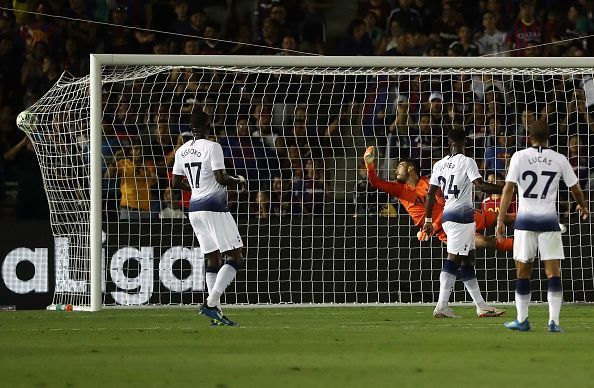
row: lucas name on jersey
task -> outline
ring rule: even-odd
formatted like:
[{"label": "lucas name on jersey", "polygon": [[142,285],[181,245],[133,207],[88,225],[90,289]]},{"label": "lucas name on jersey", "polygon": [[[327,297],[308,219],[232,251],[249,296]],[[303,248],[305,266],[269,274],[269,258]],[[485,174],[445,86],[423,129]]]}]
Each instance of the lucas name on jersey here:
[{"label": "lucas name on jersey", "polygon": [[546,156],[539,155],[537,156],[529,157],[528,159],[528,163],[531,165],[533,165],[537,163],[543,163],[549,166],[552,164],[552,160],[546,157]]}]

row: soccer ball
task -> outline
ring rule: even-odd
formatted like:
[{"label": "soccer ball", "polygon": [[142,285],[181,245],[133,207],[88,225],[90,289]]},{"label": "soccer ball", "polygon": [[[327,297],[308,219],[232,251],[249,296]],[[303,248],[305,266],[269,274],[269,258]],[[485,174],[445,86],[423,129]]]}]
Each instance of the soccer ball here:
[{"label": "soccer ball", "polygon": [[18,128],[25,132],[30,133],[34,129],[36,124],[37,124],[37,120],[34,114],[26,110],[18,114],[16,121]]}]

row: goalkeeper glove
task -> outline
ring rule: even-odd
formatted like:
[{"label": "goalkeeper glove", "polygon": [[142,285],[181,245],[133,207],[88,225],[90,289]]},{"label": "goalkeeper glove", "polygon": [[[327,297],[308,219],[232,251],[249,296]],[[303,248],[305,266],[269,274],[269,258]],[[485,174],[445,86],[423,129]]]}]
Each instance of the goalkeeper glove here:
[{"label": "goalkeeper glove", "polygon": [[375,158],[375,155],[376,151],[374,146],[368,146],[364,154],[364,161],[367,166],[373,163]]},{"label": "goalkeeper glove", "polygon": [[421,230],[419,232],[418,230],[417,236],[418,240],[422,242],[424,241],[428,241],[429,240],[429,236],[425,231]]}]

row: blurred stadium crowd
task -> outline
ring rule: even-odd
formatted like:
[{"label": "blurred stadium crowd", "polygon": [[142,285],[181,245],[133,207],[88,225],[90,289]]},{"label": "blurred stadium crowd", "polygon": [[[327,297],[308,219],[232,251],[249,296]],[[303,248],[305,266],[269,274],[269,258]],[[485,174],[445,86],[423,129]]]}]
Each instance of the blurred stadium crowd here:
[{"label": "blurred stadium crowd", "polygon": [[[193,104],[212,113],[216,134],[232,171],[246,175],[250,182],[248,211],[262,218],[284,213],[321,213],[333,197],[332,175],[322,157],[344,152],[343,139],[355,129],[379,144],[386,172],[399,157],[419,158],[424,174],[429,174],[433,162],[442,157],[446,144],[442,141],[449,128],[461,126],[467,129],[477,161],[487,177],[505,173],[511,153],[527,144],[526,127],[537,118],[545,118],[553,128],[552,145],[568,156],[584,187],[589,188],[593,161],[588,150],[594,142],[594,79],[588,77],[424,77],[383,76],[358,78],[337,111],[319,112],[320,101],[304,100],[294,79],[275,79],[285,87],[269,93],[264,82],[179,70],[165,74],[167,103],[151,104],[146,111],[131,109],[144,101],[134,101],[134,89],[148,86],[133,82],[105,99],[104,181],[106,217],[134,218],[183,217],[187,199],[167,185],[175,150],[186,138],[188,129],[179,114],[171,115],[176,97],[180,100],[178,114]],[[509,0],[351,0],[353,12],[346,21],[328,19],[329,10],[345,4],[337,0],[225,0],[197,1],[169,0],[56,0],[34,1],[0,0],[0,59],[0,209],[0,218],[45,219],[48,213],[40,172],[31,144],[15,126],[16,115],[44,95],[65,70],[77,77],[88,74],[89,52],[206,55],[294,55],[298,51],[323,55],[448,56],[591,56],[594,52],[594,1]],[[357,213],[374,213],[382,210],[375,204],[387,201],[368,186],[363,168],[351,194]],[[327,32],[339,22],[346,26],[342,35],[332,36]],[[220,93],[232,97],[227,101],[215,100],[213,92]],[[286,106],[279,119],[279,95]],[[90,23],[82,19],[125,26]],[[109,99],[116,95],[125,97],[116,102]],[[230,204],[236,207],[238,202],[231,195]]]}]

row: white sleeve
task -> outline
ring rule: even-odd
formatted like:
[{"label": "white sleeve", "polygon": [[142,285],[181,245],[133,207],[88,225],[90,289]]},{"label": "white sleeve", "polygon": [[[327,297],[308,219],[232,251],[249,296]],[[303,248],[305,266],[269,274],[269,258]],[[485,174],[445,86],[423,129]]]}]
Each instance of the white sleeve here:
[{"label": "white sleeve", "polygon": [[224,156],[221,145],[217,143],[214,143],[212,148],[211,149],[211,167],[212,171],[220,170],[224,170],[225,168],[224,160]]},{"label": "white sleeve", "polygon": [[518,168],[518,153],[515,153],[511,158],[507,175],[505,179],[506,182],[509,182],[517,184],[518,182],[518,177],[519,173]]},{"label": "white sleeve", "polygon": [[566,157],[564,157],[563,156],[561,165],[562,171],[561,170],[562,178],[564,182],[568,188],[573,186],[577,184],[579,181],[573,169],[573,168]]},{"label": "white sleeve", "polygon": [[466,172],[470,182],[474,182],[477,179],[482,178],[482,176],[479,171],[475,160],[471,158],[467,158],[467,165]]},{"label": "white sleeve", "polygon": [[438,178],[437,168],[440,163],[438,161],[433,167],[432,173],[430,177],[430,182],[429,180],[430,185],[432,185],[440,187],[440,184]]},{"label": "white sleeve", "polygon": [[175,175],[184,176],[185,174],[184,168],[182,164],[182,159],[179,153],[179,148],[175,153],[174,165],[173,166],[172,173]]}]

